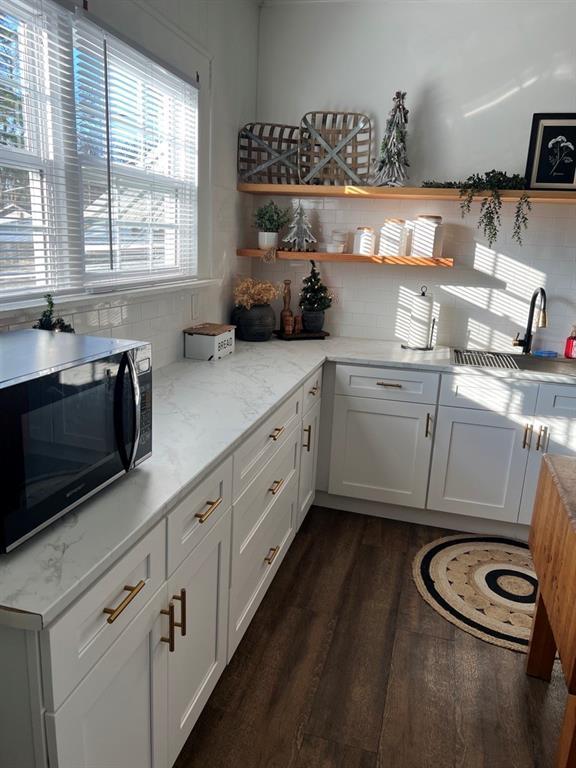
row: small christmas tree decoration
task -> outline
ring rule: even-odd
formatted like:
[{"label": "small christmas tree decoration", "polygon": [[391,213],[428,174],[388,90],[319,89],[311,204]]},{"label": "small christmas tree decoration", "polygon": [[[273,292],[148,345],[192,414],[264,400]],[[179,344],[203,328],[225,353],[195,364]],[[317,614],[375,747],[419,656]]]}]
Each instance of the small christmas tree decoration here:
[{"label": "small christmas tree decoration", "polygon": [[47,306],[36,323],[33,326],[34,329],[53,331],[68,333],[75,333],[74,328],[61,317],[54,317],[55,307],[53,298],[51,294],[45,294],[44,298],[45,298]]},{"label": "small christmas tree decoration", "polygon": [[300,203],[295,210],[287,235],[283,238],[283,242],[289,245],[288,250],[299,252],[308,252],[310,245],[317,242],[317,240],[312,233],[310,221],[303,207]]},{"label": "small christmas tree decoration", "polygon": [[331,306],[333,298],[328,289],[322,282],[319,272],[314,261],[311,260],[311,270],[310,275],[303,280],[303,285],[300,295],[299,305],[302,310],[302,318],[304,330],[308,332],[321,332],[324,322],[324,311]]},{"label": "small christmas tree decoration", "polygon": [[381,144],[380,155],[375,172],[373,184],[377,186],[403,186],[408,178],[407,169],[409,165],[406,146],[407,125],[409,113],[405,106],[404,101],[406,96],[405,92],[397,91],[393,99],[394,106],[390,113],[386,123],[385,135]]}]

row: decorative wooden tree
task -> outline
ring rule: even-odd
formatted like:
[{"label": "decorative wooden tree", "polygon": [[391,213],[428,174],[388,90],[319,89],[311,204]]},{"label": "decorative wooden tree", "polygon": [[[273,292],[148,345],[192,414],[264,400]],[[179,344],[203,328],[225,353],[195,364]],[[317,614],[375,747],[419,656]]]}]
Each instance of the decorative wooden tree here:
[{"label": "decorative wooden tree", "polygon": [[317,240],[312,233],[310,221],[303,207],[300,203],[296,209],[287,234],[283,239],[283,243],[289,244],[289,250],[300,252],[307,252],[310,245],[317,242]]},{"label": "decorative wooden tree", "polygon": [[409,113],[405,106],[404,101],[406,96],[405,92],[397,91],[393,99],[394,105],[387,120],[385,135],[381,145],[380,156],[376,169],[373,184],[377,186],[403,186],[408,178],[407,169],[409,165],[406,146],[407,123]]}]

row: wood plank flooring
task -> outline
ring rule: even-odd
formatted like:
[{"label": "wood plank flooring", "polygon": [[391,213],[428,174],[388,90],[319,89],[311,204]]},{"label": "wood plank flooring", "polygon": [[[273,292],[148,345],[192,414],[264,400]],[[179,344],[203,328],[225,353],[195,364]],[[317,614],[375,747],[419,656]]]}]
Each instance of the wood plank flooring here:
[{"label": "wood plank flooring", "polygon": [[260,608],[179,757],[176,768],[552,768],[567,693],[558,667],[549,685],[524,675],[525,656],[492,646],[463,633],[437,615],[418,595],[411,578],[411,560],[421,545],[450,532],[314,507],[299,532]]}]

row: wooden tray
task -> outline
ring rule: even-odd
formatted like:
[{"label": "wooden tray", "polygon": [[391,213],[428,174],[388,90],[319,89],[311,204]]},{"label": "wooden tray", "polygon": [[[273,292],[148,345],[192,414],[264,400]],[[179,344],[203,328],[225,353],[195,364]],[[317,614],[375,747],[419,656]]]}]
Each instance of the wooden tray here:
[{"label": "wooden tray", "polygon": [[278,339],[286,341],[311,340],[321,340],[326,338],[330,336],[329,332],[322,331],[314,333],[303,332],[299,334],[284,335],[282,331],[276,330],[274,333]]}]

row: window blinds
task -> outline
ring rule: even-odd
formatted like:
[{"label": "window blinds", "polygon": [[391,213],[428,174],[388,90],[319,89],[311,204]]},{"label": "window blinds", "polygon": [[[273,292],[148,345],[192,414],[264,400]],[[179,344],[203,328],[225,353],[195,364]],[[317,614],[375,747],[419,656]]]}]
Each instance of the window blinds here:
[{"label": "window blinds", "polygon": [[198,100],[197,89],[81,16],[77,17],[48,0],[0,0],[0,298],[27,297],[39,292],[74,293],[152,281],[173,280],[197,274],[197,182]]}]

